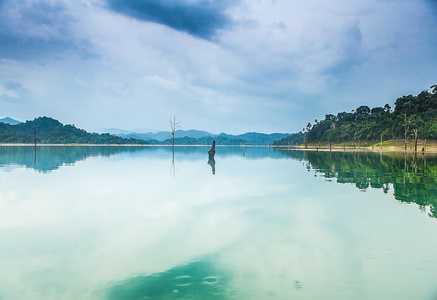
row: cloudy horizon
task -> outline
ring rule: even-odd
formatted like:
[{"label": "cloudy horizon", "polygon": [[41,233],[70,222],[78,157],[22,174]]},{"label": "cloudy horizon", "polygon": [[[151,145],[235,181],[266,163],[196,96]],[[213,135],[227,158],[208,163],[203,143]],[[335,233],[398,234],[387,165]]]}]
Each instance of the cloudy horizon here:
[{"label": "cloudy horizon", "polygon": [[170,117],[175,116],[185,130],[191,129],[238,134],[253,131],[268,133],[277,132],[297,132],[315,119],[322,119],[325,114],[349,111],[363,105],[371,107],[390,105],[399,97],[410,94],[415,95],[437,83],[437,3],[432,0],[329,0],[288,1],[226,0],[141,0],[135,1],[105,0],[57,1],[0,0],[0,118],[9,117],[22,121],[41,116],[52,117],[65,124],[73,124],[88,131],[97,131],[102,128],[170,130]]}]

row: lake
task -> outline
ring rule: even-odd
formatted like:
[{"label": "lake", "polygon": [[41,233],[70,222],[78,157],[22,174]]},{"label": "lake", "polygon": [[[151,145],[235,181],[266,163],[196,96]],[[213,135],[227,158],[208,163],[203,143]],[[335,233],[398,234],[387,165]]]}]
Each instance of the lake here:
[{"label": "lake", "polygon": [[323,152],[273,149],[268,147],[217,147],[214,161],[208,161],[207,147],[175,147],[174,156],[171,147],[39,146],[35,152],[33,147],[2,146],[0,150],[0,299],[384,299],[437,299],[437,157],[431,154],[414,156],[410,154],[378,152]]}]

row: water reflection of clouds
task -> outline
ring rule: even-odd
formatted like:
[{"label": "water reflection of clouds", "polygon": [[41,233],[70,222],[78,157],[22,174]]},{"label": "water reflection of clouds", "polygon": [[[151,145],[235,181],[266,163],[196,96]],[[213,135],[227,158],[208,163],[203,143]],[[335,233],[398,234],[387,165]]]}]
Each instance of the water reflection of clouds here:
[{"label": "water reflection of clouds", "polygon": [[[169,160],[134,152],[134,158],[127,154],[94,159],[45,175],[20,169],[1,178],[0,187],[8,197],[0,199],[0,262],[5,271],[0,276],[0,295],[9,298],[56,299],[75,295],[79,298],[95,298],[91,291],[107,291],[125,284],[128,290],[131,284],[153,282],[153,274],[170,274],[160,282],[167,282],[185,274],[195,261],[205,262],[205,277],[231,273],[225,284],[226,296],[236,298],[274,296],[281,299],[294,297],[303,299],[326,298],[365,299],[378,297],[377,291],[391,290],[395,296],[422,295],[415,288],[422,273],[410,267],[405,275],[404,259],[414,266],[425,267],[420,258],[412,258],[412,253],[421,253],[422,257],[431,257],[437,243],[422,236],[432,236],[436,228],[407,206],[397,205],[392,196],[372,190],[364,195],[351,186],[337,185],[315,178],[295,160],[266,158],[253,161],[239,156],[218,157],[221,171],[210,177],[205,152],[196,160],[179,160],[176,180],[172,180],[168,173]],[[400,286],[401,273],[412,282]],[[429,287],[432,276],[420,279]],[[436,271],[428,266],[427,275],[437,275]],[[392,249],[392,256],[388,259],[384,249]],[[42,290],[41,286],[50,282],[55,285]],[[414,233],[420,228],[422,235]],[[21,282],[18,290],[15,282]]]},{"label": "water reflection of clouds", "polygon": [[[167,161],[150,159],[146,157],[134,160],[116,160],[110,163],[106,160],[94,159],[73,168],[66,168],[50,175],[43,176],[20,169],[9,178],[5,187],[13,191],[7,202],[2,199],[2,230],[8,229],[10,233],[22,228],[25,232],[31,231],[34,238],[29,241],[29,234],[6,235],[3,241],[5,247],[10,248],[16,245],[30,245],[21,250],[30,258],[41,259],[34,249],[51,252],[51,257],[68,263],[68,265],[53,265],[47,260],[46,268],[55,271],[63,267],[73,272],[79,272],[80,276],[68,284],[79,284],[92,285],[126,278],[135,273],[159,272],[188,261],[194,257],[205,255],[237,243],[244,233],[245,224],[239,216],[247,209],[245,199],[266,196],[271,189],[260,190],[249,187],[245,178],[237,178],[244,172],[236,171],[237,175],[224,174],[213,181],[205,176],[204,161],[199,160],[196,164],[180,162],[177,181],[168,181]],[[4,266],[18,277],[24,276],[24,270],[13,266],[20,263],[21,258],[11,255]],[[77,242],[78,249],[62,247]],[[222,165],[228,167],[236,164],[234,160]],[[117,265],[108,264],[108,261],[118,261]],[[24,182],[27,188],[21,188]],[[15,201],[21,204],[12,205]]]}]

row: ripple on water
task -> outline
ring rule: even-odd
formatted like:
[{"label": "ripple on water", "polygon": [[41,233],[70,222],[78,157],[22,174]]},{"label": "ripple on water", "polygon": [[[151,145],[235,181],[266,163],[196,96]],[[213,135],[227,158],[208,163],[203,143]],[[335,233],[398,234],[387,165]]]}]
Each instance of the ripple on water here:
[{"label": "ripple on water", "polygon": [[175,285],[180,287],[189,286],[193,284],[192,279],[193,278],[189,275],[184,275],[180,276],[176,276],[174,279]]},{"label": "ripple on water", "polygon": [[297,289],[301,289],[302,287],[299,281],[297,279],[295,282],[295,288]]},{"label": "ripple on water", "polygon": [[208,276],[203,279],[203,283],[209,285],[213,285],[217,284],[220,280],[220,278],[216,276]]}]

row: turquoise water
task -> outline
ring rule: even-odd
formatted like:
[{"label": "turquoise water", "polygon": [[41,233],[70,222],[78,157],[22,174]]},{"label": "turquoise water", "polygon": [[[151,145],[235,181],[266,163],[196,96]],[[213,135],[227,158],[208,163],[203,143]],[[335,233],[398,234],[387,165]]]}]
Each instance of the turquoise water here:
[{"label": "turquoise water", "polygon": [[207,147],[176,147],[174,157],[170,147],[38,147],[36,153],[33,147],[2,146],[0,153],[0,299],[437,299],[437,221],[435,212],[437,179],[437,159],[430,155],[416,157],[404,154],[283,151],[262,147],[217,147],[214,162],[208,162]]}]

